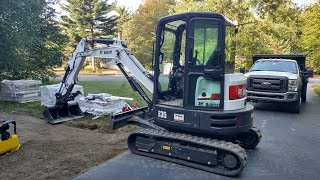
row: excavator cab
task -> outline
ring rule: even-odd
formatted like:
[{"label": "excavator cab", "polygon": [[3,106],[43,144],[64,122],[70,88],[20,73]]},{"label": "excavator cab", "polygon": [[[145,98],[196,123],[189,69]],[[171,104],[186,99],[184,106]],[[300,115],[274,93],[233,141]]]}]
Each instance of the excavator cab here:
[{"label": "excavator cab", "polygon": [[252,122],[251,116],[253,107],[246,104],[245,83],[245,78],[240,74],[234,73],[233,68],[229,67],[230,61],[234,60],[235,56],[234,38],[236,31],[236,24],[222,15],[217,13],[195,12],[189,12],[170,16],[162,18],[158,23],[156,45],[154,69],[154,81],[160,83],[154,83],[153,104],[154,105],[152,113],[156,117],[155,123],[164,127],[179,129],[184,131],[189,130],[199,133],[208,133],[213,135],[222,134],[238,134],[251,128]]},{"label": "excavator cab", "polygon": [[[199,13],[187,13],[189,14],[177,15],[161,19],[158,25],[157,35],[157,45],[155,59],[155,81],[161,82],[155,84],[155,89],[158,90],[158,95],[154,97],[154,101],[159,101],[160,104],[172,104],[186,108],[209,109],[223,109],[224,95],[224,83],[225,35],[225,18],[219,14]],[[160,76],[161,72],[163,74],[167,73],[169,75]]]}]

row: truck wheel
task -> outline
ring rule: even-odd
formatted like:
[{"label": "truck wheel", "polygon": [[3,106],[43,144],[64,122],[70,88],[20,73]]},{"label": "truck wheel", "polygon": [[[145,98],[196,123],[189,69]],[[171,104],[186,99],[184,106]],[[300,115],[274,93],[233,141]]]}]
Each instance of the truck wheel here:
[{"label": "truck wheel", "polygon": [[292,103],[292,112],[295,113],[300,113],[300,111],[301,99],[299,98],[300,99]]},{"label": "truck wheel", "polygon": [[305,84],[302,86],[301,97],[302,102],[305,102],[306,101],[307,91],[307,84]]}]

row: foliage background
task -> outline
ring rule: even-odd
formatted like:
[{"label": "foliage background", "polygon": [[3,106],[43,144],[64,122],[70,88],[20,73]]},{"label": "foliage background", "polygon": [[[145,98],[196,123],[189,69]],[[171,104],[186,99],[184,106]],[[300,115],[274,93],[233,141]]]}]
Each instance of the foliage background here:
[{"label": "foliage background", "polygon": [[299,7],[290,0],[275,1],[271,0],[187,0],[173,1],[145,0],[138,10],[132,14],[132,19],[124,24],[124,37],[129,46],[129,49],[148,67],[151,63],[152,43],[155,39],[155,35],[154,31],[158,19],[166,15],[190,11],[209,11],[218,12],[239,23],[239,31],[236,41],[237,46],[236,59],[236,68],[243,67],[249,68],[251,65],[251,59],[253,54],[264,53],[275,53],[294,54],[303,53],[307,55],[307,64],[315,70],[315,73],[320,73],[320,56],[319,58],[320,50],[320,33],[319,29],[320,23],[320,2],[319,0],[307,7]]},{"label": "foliage background", "polygon": [[66,38],[61,33],[58,22],[54,19],[55,15],[55,10],[48,5],[51,3],[43,0],[25,0],[21,1],[1,0],[0,5],[0,79],[26,79],[30,78],[35,79],[47,79],[52,73],[52,68],[56,65],[60,65],[64,56],[62,51],[66,42]]},{"label": "foliage background", "polygon": [[67,15],[60,16],[50,5],[61,2],[57,0],[0,0],[0,79],[39,79],[46,80],[53,75],[53,68],[59,66],[69,58],[74,48],[74,43],[78,42],[81,37],[100,37],[115,38],[118,32],[122,32],[123,36],[130,50],[147,68],[151,70],[152,52],[152,44],[155,39],[155,30],[157,22],[161,17],[172,14],[189,11],[210,11],[222,13],[231,19],[239,23],[239,32],[236,39],[236,68],[243,67],[250,68],[252,55],[259,53],[280,53],[291,54],[303,53],[307,55],[307,64],[314,69],[315,73],[320,74],[320,0],[316,0],[313,4],[306,7],[299,7],[290,0],[275,1],[271,0],[153,0],[145,0],[136,12],[132,12],[122,7],[117,7],[114,1],[108,0],[67,0],[67,4],[60,5]]}]

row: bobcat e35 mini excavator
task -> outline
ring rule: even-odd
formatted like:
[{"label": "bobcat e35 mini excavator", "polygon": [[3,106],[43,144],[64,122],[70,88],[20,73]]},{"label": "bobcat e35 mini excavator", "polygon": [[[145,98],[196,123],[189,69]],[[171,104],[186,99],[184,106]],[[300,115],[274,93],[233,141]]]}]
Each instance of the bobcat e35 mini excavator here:
[{"label": "bobcat e35 mini excavator", "polygon": [[[261,135],[259,130],[253,126],[253,106],[246,103],[246,81],[243,74],[230,72],[226,67],[225,63],[235,57],[234,51],[236,24],[220,14],[205,12],[189,12],[165,17],[160,19],[157,25],[153,64],[154,75],[150,74],[128,50],[123,41],[99,39],[82,39],[78,45],[70,60],[59,91],[56,95],[56,107],[45,107],[44,116],[47,121],[53,124],[74,118],[81,117],[81,112],[76,104],[69,103],[80,93],[71,93],[73,87],[77,81],[77,77],[86,57],[111,58],[128,80],[133,89],[138,92],[149,106],[120,114],[114,115],[111,125],[114,129],[122,127],[128,124],[136,124],[143,127],[128,136],[128,147],[132,153],[168,161],[227,176],[236,176],[242,171],[246,164],[247,155],[244,148],[254,149],[260,141]],[[149,98],[136,79],[152,93],[152,98]],[[101,44],[104,46],[89,48],[89,44]],[[162,75],[162,69],[169,69],[169,75]]]}]

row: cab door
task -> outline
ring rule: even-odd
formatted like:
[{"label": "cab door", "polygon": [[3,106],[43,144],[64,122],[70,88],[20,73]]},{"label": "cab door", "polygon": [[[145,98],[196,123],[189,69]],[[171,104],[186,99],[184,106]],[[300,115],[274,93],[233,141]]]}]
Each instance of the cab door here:
[{"label": "cab door", "polygon": [[186,70],[185,83],[184,106],[194,109],[212,110],[217,109],[223,109],[224,95],[224,71],[225,55],[224,51],[225,41],[225,28],[224,24],[220,19],[212,18],[194,18],[189,21],[187,31],[186,64],[185,72]]}]

